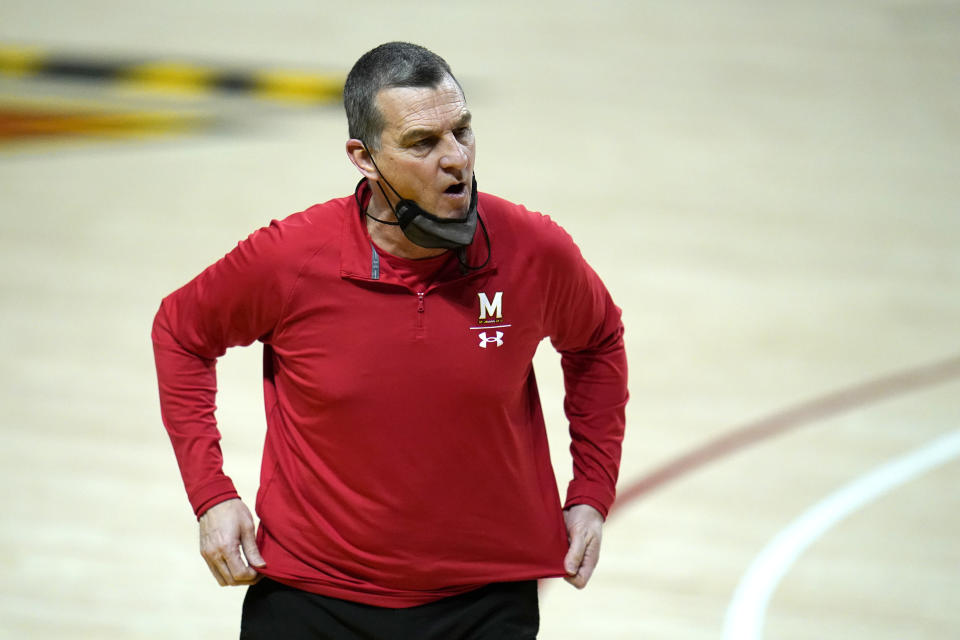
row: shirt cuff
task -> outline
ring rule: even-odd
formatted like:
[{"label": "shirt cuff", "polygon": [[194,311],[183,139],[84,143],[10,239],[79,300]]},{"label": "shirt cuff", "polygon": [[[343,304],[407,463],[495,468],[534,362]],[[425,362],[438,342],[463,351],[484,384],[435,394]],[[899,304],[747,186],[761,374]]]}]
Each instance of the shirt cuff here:
[{"label": "shirt cuff", "polygon": [[587,504],[595,508],[606,518],[615,496],[614,490],[598,483],[581,480],[575,480],[570,483],[564,505],[564,509],[577,504]]},{"label": "shirt cuff", "polygon": [[240,497],[234,485],[229,478],[223,477],[205,487],[199,491],[192,492],[190,496],[190,502],[198,519],[210,508],[218,504],[227,500]]}]

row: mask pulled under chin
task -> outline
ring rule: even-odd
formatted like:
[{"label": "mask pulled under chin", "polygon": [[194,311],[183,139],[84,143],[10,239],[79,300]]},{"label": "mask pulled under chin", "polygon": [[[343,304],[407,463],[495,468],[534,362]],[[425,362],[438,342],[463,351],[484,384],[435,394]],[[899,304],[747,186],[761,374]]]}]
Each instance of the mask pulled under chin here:
[{"label": "mask pulled under chin", "polygon": [[424,248],[436,248],[453,249],[466,247],[472,243],[478,222],[477,206],[478,198],[476,177],[472,181],[472,191],[470,204],[467,213],[462,218],[441,218],[422,209],[412,200],[402,199],[396,204],[394,213],[405,236],[413,243]]}]

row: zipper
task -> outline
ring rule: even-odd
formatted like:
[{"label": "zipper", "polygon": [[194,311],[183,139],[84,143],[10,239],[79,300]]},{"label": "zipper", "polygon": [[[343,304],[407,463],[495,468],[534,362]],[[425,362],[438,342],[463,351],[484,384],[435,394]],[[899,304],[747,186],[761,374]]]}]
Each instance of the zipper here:
[{"label": "zipper", "polygon": [[455,285],[461,285],[491,271],[491,268],[487,268],[481,271],[476,271],[464,275],[453,280],[432,283],[424,289],[419,290],[415,292],[418,302],[416,327],[415,336],[417,340],[423,340],[425,337],[425,324],[424,320],[425,306],[425,298],[426,294],[440,288]]},{"label": "zipper", "polygon": [[424,305],[425,291],[417,291],[418,305],[417,310],[416,337],[419,341],[424,338],[424,313],[425,307]]}]

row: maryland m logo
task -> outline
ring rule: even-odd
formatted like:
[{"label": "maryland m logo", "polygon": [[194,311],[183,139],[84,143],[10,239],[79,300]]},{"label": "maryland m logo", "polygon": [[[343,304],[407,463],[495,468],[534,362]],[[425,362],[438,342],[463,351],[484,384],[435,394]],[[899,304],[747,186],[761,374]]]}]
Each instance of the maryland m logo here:
[{"label": "maryland m logo", "polygon": [[481,292],[478,294],[480,305],[480,309],[479,320],[483,321],[491,318],[498,320],[502,319],[502,291],[497,291],[494,296],[491,302],[485,293]]}]

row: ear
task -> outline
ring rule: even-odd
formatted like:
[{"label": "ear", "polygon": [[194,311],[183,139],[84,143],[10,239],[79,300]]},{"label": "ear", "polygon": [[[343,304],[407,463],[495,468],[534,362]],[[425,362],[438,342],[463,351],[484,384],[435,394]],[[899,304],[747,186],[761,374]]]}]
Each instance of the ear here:
[{"label": "ear", "polygon": [[358,139],[351,139],[346,142],[346,151],[350,160],[358,169],[362,175],[368,179],[375,180],[379,175],[363,142]]}]

